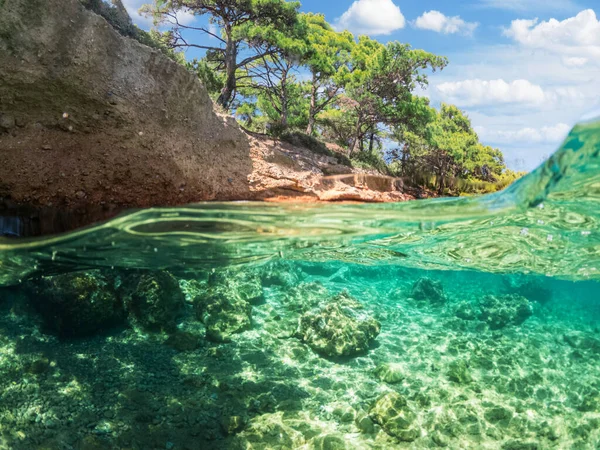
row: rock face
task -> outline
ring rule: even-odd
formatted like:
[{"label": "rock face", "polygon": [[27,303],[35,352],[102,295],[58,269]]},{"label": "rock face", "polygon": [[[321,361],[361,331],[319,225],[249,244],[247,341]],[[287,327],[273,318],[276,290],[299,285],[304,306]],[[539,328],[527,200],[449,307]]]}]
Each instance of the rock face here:
[{"label": "rock face", "polygon": [[39,312],[46,328],[62,337],[77,337],[91,335],[96,333],[124,323],[125,313],[122,303],[114,288],[112,279],[99,271],[64,274],[46,278],[36,282],[32,282],[28,287],[30,300],[35,309]]},{"label": "rock face", "polygon": [[247,179],[252,169],[248,139],[231,118],[222,117],[214,112],[212,103],[204,87],[194,75],[159,52],[121,35],[103,18],[84,8],[79,0],[0,0],[0,197],[12,197],[15,201],[42,204],[88,204],[101,202],[139,206],[177,204],[200,200],[246,198],[250,195]]},{"label": "rock face", "polygon": [[380,332],[380,323],[375,319],[362,310],[362,305],[347,295],[343,293],[335,298],[328,304],[320,308],[306,312],[299,320],[296,336],[319,354],[330,357],[345,356],[354,356],[366,352],[373,341]]},{"label": "rock face", "polygon": [[[0,0],[0,197],[32,205],[69,207],[105,204],[140,207],[183,204],[205,200],[239,200],[258,199],[324,201],[340,200],[378,202],[407,200],[415,197],[405,193],[401,181],[341,164],[346,158],[338,152],[320,155],[301,142],[292,145],[263,136],[244,133],[233,118],[216,113],[206,90],[195,75],[160,52],[121,35],[104,18],[85,8],[82,4],[97,3],[102,0]],[[131,26],[122,8],[117,8],[118,28]]]}]

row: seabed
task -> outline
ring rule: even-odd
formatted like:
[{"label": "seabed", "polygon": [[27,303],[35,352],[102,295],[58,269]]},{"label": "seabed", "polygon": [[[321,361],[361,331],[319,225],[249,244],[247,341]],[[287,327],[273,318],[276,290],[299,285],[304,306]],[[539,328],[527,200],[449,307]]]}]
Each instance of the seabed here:
[{"label": "seabed", "polygon": [[600,447],[600,311],[597,282],[568,282],[533,276],[407,269],[395,266],[373,267],[336,263],[282,262],[205,272],[177,279],[165,271],[88,271],[46,277],[0,291],[0,448],[13,449],[432,449],[594,449]]}]

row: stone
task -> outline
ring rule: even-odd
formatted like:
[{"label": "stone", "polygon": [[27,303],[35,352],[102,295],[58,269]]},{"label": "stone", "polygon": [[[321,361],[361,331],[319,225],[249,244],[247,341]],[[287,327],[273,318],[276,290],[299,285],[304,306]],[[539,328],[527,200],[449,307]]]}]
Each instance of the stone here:
[{"label": "stone", "polygon": [[124,324],[126,315],[123,304],[114,287],[113,277],[99,271],[69,273],[48,277],[29,283],[26,288],[30,302],[40,315],[46,329],[57,334],[62,337],[75,337],[91,335]]},{"label": "stone", "polygon": [[447,298],[444,292],[441,282],[432,280],[428,278],[420,278],[413,286],[410,297],[416,301],[426,303],[432,306],[442,306],[447,302]]},{"label": "stone", "polygon": [[300,317],[295,335],[303,342],[310,346],[316,352],[326,357],[354,356],[366,352],[379,333],[381,327],[379,322],[364,311],[362,305],[347,294],[342,293],[332,299],[330,303],[322,307],[311,310]]},{"label": "stone", "polygon": [[472,303],[467,301],[462,301],[456,306],[455,311],[455,316],[461,319],[470,321],[477,319],[478,312]]},{"label": "stone", "polygon": [[169,336],[165,342],[166,345],[180,352],[193,351],[197,349],[201,346],[201,342],[200,338],[196,335],[192,333],[183,331],[176,331]]},{"label": "stone", "polygon": [[16,121],[14,117],[10,115],[6,114],[0,114],[0,132],[7,132],[13,129],[16,125]]},{"label": "stone", "polygon": [[373,405],[369,411],[369,414],[373,421],[381,426],[386,433],[397,438],[402,441],[411,442],[420,437],[420,430],[415,426],[416,414],[408,407],[406,399],[396,392],[390,392],[381,396]]},{"label": "stone", "polygon": [[236,434],[241,431],[242,431],[245,426],[247,421],[243,417],[236,415],[228,416],[222,419],[221,423],[221,427],[223,431],[226,435],[231,435]]},{"label": "stone", "polygon": [[207,283],[209,287],[220,286],[236,294],[241,299],[251,304],[257,304],[261,302],[264,296],[262,284],[259,276],[251,272],[242,270],[227,270],[223,271],[217,271],[210,274]]},{"label": "stone", "polygon": [[464,360],[460,359],[458,360],[452,361],[449,365],[447,374],[449,379],[454,382],[460,384],[467,384],[471,382],[472,378],[467,364]]},{"label": "stone", "polygon": [[372,419],[365,413],[363,412],[358,414],[355,420],[355,424],[358,429],[363,433],[368,434],[373,434],[376,430],[375,425]]},{"label": "stone", "polygon": [[238,296],[236,292],[233,292],[222,286],[218,286],[210,289],[204,294],[198,296],[194,301],[194,306],[197,319],[201,321],[206,327],[206,339],[216,342],[230,342],[233,334],[242,332],[251,328],[252,320],[252,308],[249,303]]},{"label": "stone", "polygon": [[134,319],[134,323],[148,331],[174,331],[185,306],[185,298],[176,278],[167,271],[157,271],[131,275],[124,283],[126,309]]},{"label": "stone", "polygon": [[533,309],[531,303],[526,298],[519,295],[511,294],[499,296],[487,295],[479,302],[480,311],[479,319],[487,323],[490,329],[495,330],[503,328],[509,325],[520,325],[533,314]]},{"label": "stone", "polygon": [[356,448],[349,444],[343,435],[335,434],[328,434],[313,438],[310,443],[310,450],[350,450]]},{"label": "stone", "polygon": [[405,377],[405,373],[402,365],[397,363],[390,363],[389,362],[378,365],[375,370],[375,374],[380,380],[389,384],[395,384],[403,381]]}]

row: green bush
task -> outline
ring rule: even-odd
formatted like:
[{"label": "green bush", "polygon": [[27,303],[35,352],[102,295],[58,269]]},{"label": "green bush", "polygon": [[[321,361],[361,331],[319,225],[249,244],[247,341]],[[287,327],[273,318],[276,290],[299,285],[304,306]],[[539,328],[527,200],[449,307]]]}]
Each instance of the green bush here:
[{"label": "green bush", "polygon": [[388,175],[392,174],[390,169],[388,165],[383,158],[383,155],[378,151],[361,151],[352,156],[352,164],[354,167],[361,168],[367,170],[373,169],[383,174]]}]

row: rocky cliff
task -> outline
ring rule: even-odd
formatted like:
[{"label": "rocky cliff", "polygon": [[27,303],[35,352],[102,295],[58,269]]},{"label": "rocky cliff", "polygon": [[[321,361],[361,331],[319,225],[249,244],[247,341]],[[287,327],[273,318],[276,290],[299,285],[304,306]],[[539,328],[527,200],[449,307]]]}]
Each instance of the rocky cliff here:
[{"label": "rocky cliff", "polygon": [[156,204],[171,204],[213,199],[243,198],[248,196],[247,176],[252,170],[248,140],[231,118],[220,117],[213,110],[213,105],[205,89],[195,76],[160,53],[133,40],[121,36],[103,18],[84,8],[78,0],[0,0],[0,196],[9,196],[17,201],[43,204],[108,202],[141,206]]},{"label": "rocky cliff", "polygon": [[[361,176],[356,180],[354,169],[343,167],[335,157],[316,155],[309,150],[246,134],[238,127],[233,118],[217,113],[204,87],[194,75],[161,53],[122,35],[102,17],[85,8],[80,0],[0,0],[0,197],[19,203],[61,206],[111,204],[130,206],[172,205],[208,200],[226,200],[284,198],[322,200],[396,201],[406,199],[392,182]],[[323,182],[324,175],[337,176]]]}]

